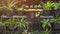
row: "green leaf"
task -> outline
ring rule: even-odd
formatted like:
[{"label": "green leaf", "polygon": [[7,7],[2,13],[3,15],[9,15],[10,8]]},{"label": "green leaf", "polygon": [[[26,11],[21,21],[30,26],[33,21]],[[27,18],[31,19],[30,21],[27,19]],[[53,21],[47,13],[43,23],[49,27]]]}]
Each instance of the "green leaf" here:
[{"label": "green leaf", "polygon": [[46,30],[44,33],[45,34],[49,34],[50,31],[47,29]]},{"label": "green leaf", "polygon": [[51,24],[50,23],[46,24],[50,27],[51,27]]},{"label": "green leaf", "polygon": [[42,25],[43,30],[46,26],[46,24],[42,24]]},{"label": "green leaf", "polygon": [[20,2],[15,0],[14,0],[10,2],[9,0],[8,1],[8,3],[6,7],[8,10],[12,10],[12,6],[13,7]]},{"label": "green leaf", "polygon": [[44,19],[40,22],[42,23],[42,28],[45,28],[47,26],[51,27],[50,20],[51,19]]},{"label": "green leaf", "polygon": [[49,1],[45,4],[44,5],[44,9],[47,10],[51,10],[54,4],[55,3],[53,3]]}]

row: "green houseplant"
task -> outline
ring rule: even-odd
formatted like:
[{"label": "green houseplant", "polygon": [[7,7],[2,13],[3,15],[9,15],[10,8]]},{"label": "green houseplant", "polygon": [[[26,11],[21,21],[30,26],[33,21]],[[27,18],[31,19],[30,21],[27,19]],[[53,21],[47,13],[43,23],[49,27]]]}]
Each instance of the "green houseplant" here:
[{"label": "green houseplant", "polygon": [[6,30],[7,28],[6,27],[10,24],[7,22],[2,20],[2,17],[0,20],[0,26],[4,27],[3,28],[3,34],[6,34]]},{"label": "green houseplant", "polygon": [[40,22],[42,23],[42,27],[43,29],[47,26],[51,27],[50,19],[44,19]]},{"label": "green houseplant", "polygon": [[60,15],[60,2],[56,3],[54,3],[54,13],[56,16],[56,14]]},{"label": "green houseplant", "polygon": [[2,7],[3,7],[2,12],[3,14],[2,15],[12,16],[14,13],[15,7],[13,6],[17,6],[15,5],[19,3],[19,1],[13,0],[14,1],[7,0],[6,6],[4,3]]},{"label": "green houseplant", "polygon": [[55,5],[53,5],[55,10],[58,9],[60,9],[60,2],[56,3],[53,4]]},{"label": "green houseplant", "polygon": [[[25,21],[25,18],[23,16],[20,20],[20,18],[15,19],[14,17],[9,19],[5,21],[4,22],[4,23],[1,22],[0,24],[4,26],[4,33],[6,33],[6,27],[8,27],[8,30],[12,33],[16,30],[13,29],[19,28],[17,29],[18,33],[23,33],[21,32],[26,33],[28,32],[24,32],[27,30],[28,31],[26,27],[29,25],[29,22]],[[10,30],[11,30],[12,31],[10,31]]]},{"label": "green houseplant", "polygon": [[45,19],[41,20],[42,25],[41,25],[44,30],[40,32],[41,31],[37,31],[31,32],[28,34],[50,34],[50,30],[49,27],[51,27],[51,23],[50,19]]},{"label": "green houseplant", "polygon": [[43,14],[45,15],[49,15],[53,7],[54,3],[50,1],[46,2],[48,3],[45,3],[43,8],[44,10]]},{"label": "green houseplant", "polygon": [[17,32],[17,31],[14,30],[19,27],[16,25],[18,21],[15,20],[18,20],[13,17],[5,21],[5,23],[8,23],[7,30],[9,31],[8,34],[13,34]]},{"label": "green houseplant", "polygon": [[51,21],[51,19],[44,19],[40,22],[42,23],[41,27],[42,26],[44,34],[49,34],[52,28]]},{"label": "green houseplant", "polygon": [[23,16],[22,19],[19,19],[18,17],[18,21],[16,25],[18,26],[16,27],[22,27],[23,28],[23,32],[21,33],[27,33],[27,28],[29,24],[29,22],[25,21],[25,18]]},{"label": "green houseplant", "polygon": [[[14,19],[16,18],[11,18],[5,21],[10,25],[8,25],[8,29],[14,31],[14,29],[18,28],[17,29],[17,30],[19,33],[23,33],[21,32],[26,33],[25,31],[28,29],[26,28],[29,24],[29,22],[25,21],[25,18],[23,17],[21,18]],[[13,32],[12,31],[12,33],[13,33]]]},{"label": "green houseplant", "polygon": [[16,23],[15,19],[16,20],[15,18],[11,18],[5,21],[9,24],[9,29],[14,29],[14,26]]},{"label": "green houseplant", "polygon": [[15,0],[12,1],[8,0],[8,2],[6,8],[9,10],[13,10],[13,7],[20,2]]},{"label": "green houseplant", "polygon": [[52,8],[54,4],[53,2],[49,1],[45,4],[44,5],[44,10],[52,10]]},{"label": "green houseplant", "polygon": [[[11,34],[15,31],[15,29],[14,31],[16,24],[15,26],[16,22],[16,19],[14,17],[9,19],[4,21],[5,25],[6,24],[8,25],[6,26],[7,28],[7,31],[9,31],[8,33]],[[10,31],[10,30],[11,30],[12,31]],[[6,31],[5,32],[6,34]],[[5,28],[5,29],[6,29],[6,28]]]},{"label": "green houseplant", "polygon": [[53,29],[56,30],[60,29],[60,16],[56,15],[53,19],[51,19],[53,23]]}]

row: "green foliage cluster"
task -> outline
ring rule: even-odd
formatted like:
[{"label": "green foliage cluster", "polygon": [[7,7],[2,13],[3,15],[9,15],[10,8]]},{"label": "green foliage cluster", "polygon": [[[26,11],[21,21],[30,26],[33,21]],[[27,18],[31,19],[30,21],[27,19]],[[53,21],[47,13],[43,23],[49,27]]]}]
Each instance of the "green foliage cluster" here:
[{"label": "green foliage cluster", "polygon": [[[4,21],[0,20],[0,26],[7,26],[12,25],[15,27],[13,28],[20,27],[25,27],[29,25],[29,22],[25,21],[25,18],[21,18],[20,20],[19,17],[17,21],[15,18],[11,18],[7,20],[3,22]],[[16,26],[14,26],[14,25],[15,25]]]},{"label": "green foliage cluster", "polygon": [[51,19],[44,19],[40,22],[42,23],[42,28],[45,28],[47,26],[51,27],[50,20]]},{"label": "green foliage cluster", "polygon": [[[42,5],[38,4],[40,5],[35,5],[25,6],[25,8],[39,8],[43,8],[45,10],[49,10],[56,9],[60,9],[60,2],[56,3],[58,2],[47,1],[49,2],[47,2]],[[4,8],[9,10],[13,10],[14,8],[13,7],[17,8],[16,9],[16,10],[21,11],[24,9],[24,7],[18,7],[18,8],[14,6],[18,6],[16,5],[20,2],[15,0],[12,1],[8,0],[7,5],[2,4],[4,5],[2,6],[0,6],[0,9],[4,9]]]},{"label": "green foliage cluster", "polygon": [[[44,19],[41,21],[42,25],[42,27],[45,31],[46,34],[49,34],[50,30],[48,27],[51,27],[51,23],[59,23],[60,25],[60,16],[56,15],[54,18],[50,19]],[[46,26],[48,26],[47,29],[46,28],[45,30]]]},{"label": "green foliage cluster", "polygon": [[45,3],[43,8],[45,9],[43,10],[52,10],[54,3],[49,1],[46,3]]},{"label": "green foliage cluster", "polygon": [[56,3],[54,3],[54,9],[60,9],[60,2]]},{"label": "green foliage cluster", "polygon": [[5,9],[12,10],[15,5],[19,3],[19,1],[13,0],[14,1],[7,0],[7,5],[3,4],[3,6],[0,6],[0,9]]},{"label": "green foliage cluster", "polygon": [[51,18],[51,21],[56,23],[60,23],[60,16],[56,15],[52,20]]},{"label": "green foliage cluster", "polygon": [[56,9],[54,10],[59,9],[60,9],[60,2],[53,2],[49,1],[43,5],[43,9],[45,10],[49,10]]},{"label": "green foliage cluster", "polygon": [[[59,23],[60,25],[60,16],[57,15],[55,16],[51,19],[47,18],[48,19],[43,19],[39,22],[43,25],[41,25],[44,31],[42,31],[42,33],[41,32],[37,32],[38,33],[36,34],[50,34],[51,29],[50,29],[52,26],[51,24],[54,23]],[[30,32],[33,34],[37,33],[35,32]],[[50,28],[49,28],[49,27],[50,27]]]},{"label": "green foliage cluster", "polygon": [[1,17],[0,24],[0,26],[3,26],[4,28],[4,34],[6,34],[6,27],[10,27],[8,28],[13,30],[19,27],[22,28],[24,29],[22,30],[27,30],[27,28],[26,28],[29,24],[31,22],[26,21],[24,17],[20,18],[17,18],[17,19],[13,17],[13,18],[8,19],[8,20],[3,21]]}]

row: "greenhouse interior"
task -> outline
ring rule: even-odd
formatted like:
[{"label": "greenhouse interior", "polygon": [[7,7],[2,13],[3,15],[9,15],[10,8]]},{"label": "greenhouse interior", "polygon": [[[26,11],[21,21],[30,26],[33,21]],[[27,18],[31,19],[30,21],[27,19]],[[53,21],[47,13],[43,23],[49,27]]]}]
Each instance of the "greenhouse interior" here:
[{"label": "greenhouse interior", "polygon": [[60,0],[0,0],[0,34],[60,34]]}]

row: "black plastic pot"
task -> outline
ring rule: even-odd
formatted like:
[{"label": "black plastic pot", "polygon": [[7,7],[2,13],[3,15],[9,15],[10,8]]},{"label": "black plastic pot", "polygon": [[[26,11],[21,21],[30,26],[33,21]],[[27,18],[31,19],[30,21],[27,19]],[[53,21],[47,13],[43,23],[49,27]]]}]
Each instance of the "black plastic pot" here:
[{"label": "black plastic pot", "polygon": [[14,30],[14,26],[13,25],[9,25],[7,28],[8,31],[13,31]]},{"label": "black plastic pot", "polygon": [[12,16],[13,12],[12,14],[12,11],[8,10],[5,10],[5,9],[1,11],[2,14],[0,16],[4,15],[5,16]]},{"label": "black plastic pot", "polygon": [[60,24],[58,23],[54,23],[53,25],[53,29],[56,30],[60,30]]},{"label": "black plastic pot", "polygon": [[54,9],[54,15],[59,15],[60,17],[60,9],[56,9],[55,11]]},{"label": "black plastic pot", "polygon": [[5,16],[9,16],[10,17],[15,15],[19,15],[19,16],[23,15],[23,11],[11,10],[1,10],[0,13],[0,17],[1,15]]},{"label": "black plastic pot", "polygon": [[49,16],[51,11],[52,10],[44,10],[43,13],[44,16]]}]

